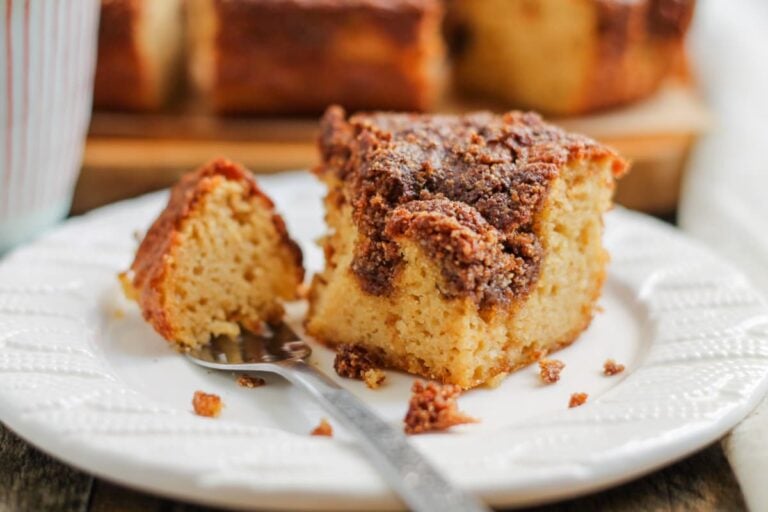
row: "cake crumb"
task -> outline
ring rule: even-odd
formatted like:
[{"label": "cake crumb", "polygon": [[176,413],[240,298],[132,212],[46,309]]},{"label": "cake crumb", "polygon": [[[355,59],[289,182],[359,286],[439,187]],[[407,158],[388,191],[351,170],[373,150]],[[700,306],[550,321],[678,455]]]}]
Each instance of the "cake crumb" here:
[{"label": "cake crumb", "polygon": [[252,376],[245,374],[241,374],[237,378],[236,382],[239,386],[247,388],[254,388],[263,386],[267,383],[264,379],[257,377]]},{"label": "cake crumb", "polygon": [[195,414],[206,417],[218,417],[223,406],[221,399],[218,395],[206,393],[202,391],[195,391],[192,402]]},{"label": "cake crumb", "polygon": [[617,363],[612,359],[607,359],[603,366],[603,372],[605,376],[612,376],[620,373],[625,370],[625,365]]},{"label": "cake crumb", "polygon": [[125,318],[125,312],[123,309],[119,308],[115,308],[112,313],[113,318],[117,319],[118,320]]},{"label": "cake crumb", "polygon": [[342,377],[363,380],[369,388],[374,389],[378,388],[383,382],[386,375],[380,368],[380,359],[374,355],[371,351],[360,345],[342,344],[337,347],[337,352],[334,362],[334,368],[337,374]]},{"label": "cake crumb", "polygon": [[127,272],[120,272],[117,276],[122,288],[123,293],[125,297],[129,300],[134,301],[138,301],[138,295],[137,291],[134,286],[132,280],[132,276]]},{"label": "cake crumb", "polygon": [[573,393],[570,398],[569,404],[569,408],[572,408],[580,406],[587,402],[588,394],[580,392],[578,393]]},{"label": "cake crumb", "polygon": [[320,422],[310,433],[310,435],[315,436],[320,436],[333,437],[333,429],[329,422],[325,418],[321,418]]},{"label": "cake crumb", "polygon": [[412,386],[412,394],[404,421],[405,425],[404,430],[406,434],[416,434],[434,431],[441,431],[446,430],[456,425],[470,423],[476,423],[478,420],[465,414],[458,409],[457,399],[461,392],[461,387],[450,384],[441,384],[416,380]]},{"label": "cake crumb", "polygon": [[378,389],[382,385],[386,378],[385,372],[377,368],[373,368],[366,370],[363,374],[363,380],[369,389]]},{"label": "cake crumb", "polygon": [[560,374],[565,365],[562,361],[554,359],[543,359],[539,361],[539,374],[540,378],[544,383],[551,384],[558,382],[560,378]]}]

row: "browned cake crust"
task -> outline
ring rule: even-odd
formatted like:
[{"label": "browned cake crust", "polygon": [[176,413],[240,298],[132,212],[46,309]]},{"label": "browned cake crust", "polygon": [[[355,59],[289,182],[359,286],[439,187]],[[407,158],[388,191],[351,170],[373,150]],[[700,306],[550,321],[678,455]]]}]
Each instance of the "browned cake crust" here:
[{"label": "browned cake crust", "polygon": [[452,54],[456,60],[456,77],[459,87],[470,93],[494,96],[512,107],[534,109],[551,114],[579,114],[624,104],[646,97],[656,91],[670,72],[680,65],[684,51],[684,39],[694,11],[695,0],[539,0],[535,2],[494,0],[449,0],[447,30]]},{"label": "browned cake crust", "polygon": [[[179,232],[182,224],[194,209],[198,201],[210,192],[215,183],[214,177],[220,176],[228,180],[240,182],[245,186],[249,197],[258,197],[273,210],[275,205],[260,189],[250,174],[243,167],[224,159],[218,159],[185,176],[173,187],[169,201],[166,207],[150,228],[140,245],[131,268],[133,275],[133,286],[144,317],[165,339],[172,339],[174,331],[162,302],[162,291],[159,286],[165,278],[166,266],[164,256],[170,253],[173,246],[179,243]],[[297,244],[289,237],[282,216],[273,212],[272,220],[277,232],[281,235],[282,243],[294,257],[298,283],[303,280],[302,254]]]},{"label": "browned cake crust", "polygon": [[98,50],[97,65],[94,80],[94,107],[99,108],[134,109],[151,109],[153,101],[147,88],[147,70],[139,55],[136,33],[140,15],[140,0],[102,0],[98,40]]},{"label": "browned cake crust", "polygon": [[583,109],[588,110],[605,108],[630,102],[647,96],[655,91],[682,55],[684,39],[692,18],[695,0],[648,0],[628,2],[619,0],[595,0],[598,19],[598,36],[597,55],[594,61],[594,72],[590,74],[584,89]]},{"label": "browned cake crust", "polygon": [[441,3],[435,0],[194,0],[195,9],[191,9],[192,64],[198,84],[214,109],[221,112],[292,113],[318,113],[331,103],[339,103],[351,109],[369,108],[419,110],[427,108],[433,101],[437,92],[438,70],[443,55],[440,28],[442,16]]},{"label": "browned cake crust", "polygon": [[101,0],[101,9],[98,39],[98,54],[94,82],[94,107],[102,109],[142,111],[155,110],[163,106],[175,83],[175,78],[179,75],[177,67],[181,40],[180,0]]},{"label": "browned cake crust", "polygon": [[406,232],[420,244],[441,268],[447,287],[441,291],[447,298],[470,297],[482,307],[505,305],[524,298],[537,278],[543,251],[534,224],[553,178],[568,159],[614,157],[614,172],[617,177],[626,170],[626,164],[609,149],[585,137],[569,133],[546,123],[534,113],[511,112],[501,116],[486,113],[452,116],[401,114],[362,114],[346,119],[342,108],[329,108],[323,119],[320,144],[324,162],[316,172],[333,174],[350,189],[346,197],[353,197],[353,219],[359,231],[352,268],[363,290],[375,295],[386,295],[402,260],[400,249],[392,239]]}]

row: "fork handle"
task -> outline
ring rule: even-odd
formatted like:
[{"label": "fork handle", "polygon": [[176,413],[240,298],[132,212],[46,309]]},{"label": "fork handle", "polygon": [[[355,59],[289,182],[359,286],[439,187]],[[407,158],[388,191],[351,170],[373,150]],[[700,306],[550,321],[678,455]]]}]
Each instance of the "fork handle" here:
[{"label": "fork handle", "polygon": [[489,512],[487,508],[473,497],[454,486],[411,445],[404,434],[376,416],[364,403],[325,375],[303,360],[292,360],[279,363],[282,375],[293,383],[301,386],[318,400],[328,412],[356,434],[361,448],[374,463],[381,474],[412,510],[419,512],[433,511],[450,512]]}]

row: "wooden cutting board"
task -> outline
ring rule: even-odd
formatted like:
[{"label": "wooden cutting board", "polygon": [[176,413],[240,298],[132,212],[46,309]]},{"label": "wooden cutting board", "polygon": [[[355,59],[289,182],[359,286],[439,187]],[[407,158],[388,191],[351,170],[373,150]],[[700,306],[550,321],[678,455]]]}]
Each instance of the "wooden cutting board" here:
[{"label": "wooden cutting board", "polygon": [[[317,161],[316,146],[317,118],[219,117],[209,115],[193,103],[174,106],[164,112],[150,114],[95,112],[86,145],[83,170],[75,195],[72,213],[79,213],[107,203],[169,186],[182,174],[217,156],[224,156],[243,163],[255,173],[268,173],[312,167]],[[583,117],[551,120],[567,129],[584,133],[614,147],[633,162],[633,170],[619,185],[617,200],[626,206],[657,214],[667,214],[675,210],[685,161],[692,144],[712,124],[707,110],[693,88],[684,81],[672,81],[652,98],[625,108]],[[499,111],[497,106],[448,99],[439,110],[447,112],[460,112],[484,108]]]}]

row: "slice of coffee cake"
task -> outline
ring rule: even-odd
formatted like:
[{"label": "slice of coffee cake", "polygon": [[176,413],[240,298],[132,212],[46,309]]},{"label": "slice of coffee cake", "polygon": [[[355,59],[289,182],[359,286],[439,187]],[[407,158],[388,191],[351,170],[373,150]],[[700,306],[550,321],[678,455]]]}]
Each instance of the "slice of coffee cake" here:
[{"label": "slice of coffee cake", "polygon": [[183,348],[203,344],[216,335],[236,336],[242,327],[258,332],[265,323],[278,322],[283,316],[281,300],[295,299],[304,274],[300,249],[288,236],[283,220],[275,211],[272,201],[262,192],[249,172],[235,163],[220,158],[183,177],[173,188],[167,206],[148,231],[137,252],[128,279],[145,318],[161,336]]},{"label": "slice of coffee cake", "polygon": [[316,172],[327,185],[326,219],[331,231],[323,241],[327,268],[314,278],[310,294],[309,333],[331,346],[342,343],[362,346],[382,356],[388,366],[467,388],[491,381],[572,342],[589,324],[604,280],[608,256],[601,243],[603,213],[610,207],[615,178],[626,171],[627,163],[609,149],[585,137],[564,132],[531,113],[510,112],[502,116],[485,113],[456,116],[377,113],[356,115],[347,119],[341,108],[331,107],[323,118],[320,145],[323,160]]}]

